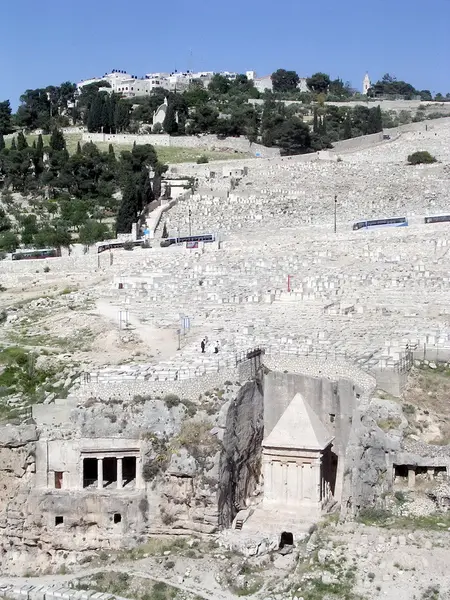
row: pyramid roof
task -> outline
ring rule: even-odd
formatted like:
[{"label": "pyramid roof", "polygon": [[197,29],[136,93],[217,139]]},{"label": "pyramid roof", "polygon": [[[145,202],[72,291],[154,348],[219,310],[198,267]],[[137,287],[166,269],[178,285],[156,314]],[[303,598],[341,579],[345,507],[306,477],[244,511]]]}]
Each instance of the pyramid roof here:
[{"label": "pyramid roof", "polygon": [[276,447],[292,449],[324,450],[333,440],[334,438],[327,430],[311,407],[305,400],[301,394],[297,393],[292,400],[271,432],[263,441],[263,447]]}]

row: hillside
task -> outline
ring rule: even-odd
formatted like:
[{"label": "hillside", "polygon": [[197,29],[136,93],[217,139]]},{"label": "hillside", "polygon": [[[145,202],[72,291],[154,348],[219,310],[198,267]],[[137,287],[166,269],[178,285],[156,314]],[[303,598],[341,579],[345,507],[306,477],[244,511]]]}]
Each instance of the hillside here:
[{"label": "hillside", "polygon": [[[218,160],[229,160],[242,158],[249,156],[245,153],[241,152],[231,152],[198,148],[188,148],[174,145],[170,147],[154,145],[155,150],[159,161],[164,164],[169,164],[189,162],[195,162],[201,157],[206,156],[209,161]],[[76,152],[78,143],[81,143],[82,137],[82,133],[67,133],[63,132],[68,153],[72,155]],[[121,151],[132,151],[132,144],[125,144],[113,142],[113,147],[116,154],[120,154]],[[37,142],[39,136],[35,134],[28,134],[25,136],[29,146],[33,146],[33,142]],[[107,152],[110,144],[106,142],[94,142],[101,152]],[[10,149],[12,140],[15,136],[11,135],[5,138],[5,147]],[[43,134],[44,145],[48,145],[50,138],[50,134]]]}]

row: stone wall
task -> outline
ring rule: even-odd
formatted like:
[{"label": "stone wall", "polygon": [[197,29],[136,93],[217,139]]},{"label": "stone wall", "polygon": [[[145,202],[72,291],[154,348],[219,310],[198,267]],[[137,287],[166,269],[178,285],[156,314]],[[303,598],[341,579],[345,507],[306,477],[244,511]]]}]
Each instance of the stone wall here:
[{"label": "stone wall", "polygon": [[251,143],[245,137],[228,137],[224,139],[219,139],[216,135],[209,134],[198,136],[183,136],[175,137],[165,134],[146,134],[142,135],[126,134],[115,134],[83,133],[82,138],[82,142],[125,144],[131,145],[135,143],[138,145],[145,144],[167,147],[175,147],[192,148],[210,150],[220,150],[234,152],[241,152],[255,155],[259,153],[263,158],[280,156],[279,148],[268,148],[259,144]]},{"label": "stone wall", "polygon": [[333,143],[333,150],[338,152],[349,150],[363,149],[366,147],[370,147],[378,143],[383,141],[383,133],[369,134],[371,135],[361,136],[345,140],[338,141]]}]

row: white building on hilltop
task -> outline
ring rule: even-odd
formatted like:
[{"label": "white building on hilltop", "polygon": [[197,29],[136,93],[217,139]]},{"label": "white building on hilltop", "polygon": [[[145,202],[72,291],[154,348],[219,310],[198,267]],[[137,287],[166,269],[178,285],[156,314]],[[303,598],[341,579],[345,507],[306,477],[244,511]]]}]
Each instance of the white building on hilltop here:
[{"label": "white building on hilltop", "polygon": [[[79,92],[86,85],[103,81],[109,82],[110,87],[102,88],[106,91],[118,93],[127,98],[149,95],[155,88],[160,87],[170,91],[176,91],[180,92],[186,90],[193,81],[200,81],[206,89],[215,74],[219,74],[231,81],[235,80],[239,73],[224,71],[219,72],[209,71],[196,72],[190,71],[181,71],[149,73],[140,78],[121,70],[114,70],[109,73],[105,73],[103,77],[99,77],[83,80],[76,85]],[[254,82],[255,88],[260,92],[273,89],[271,75],[267,75],[258,78],[255,71],[247,71],[246,74],[248,79]],[[300,78],[298,85],[299,91],[304,92],[308,91],[306,78]]]},{"label": "white building on hilltop", "polygon": [[368,73],[366,73],[364,78],[363,80],[362,93],[363,95],[367,95],[369,88],[370,90],[371,85],[371,82]]}]

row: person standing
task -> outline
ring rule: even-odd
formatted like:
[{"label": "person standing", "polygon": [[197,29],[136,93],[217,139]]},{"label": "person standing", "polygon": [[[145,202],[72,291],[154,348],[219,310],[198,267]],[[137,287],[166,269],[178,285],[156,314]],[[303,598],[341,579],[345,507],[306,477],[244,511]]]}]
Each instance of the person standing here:
[{"label": "person standing", "polygon": [[204,338],[201,342],[201,352],[204,353],[205,353],[205,340]]}]

